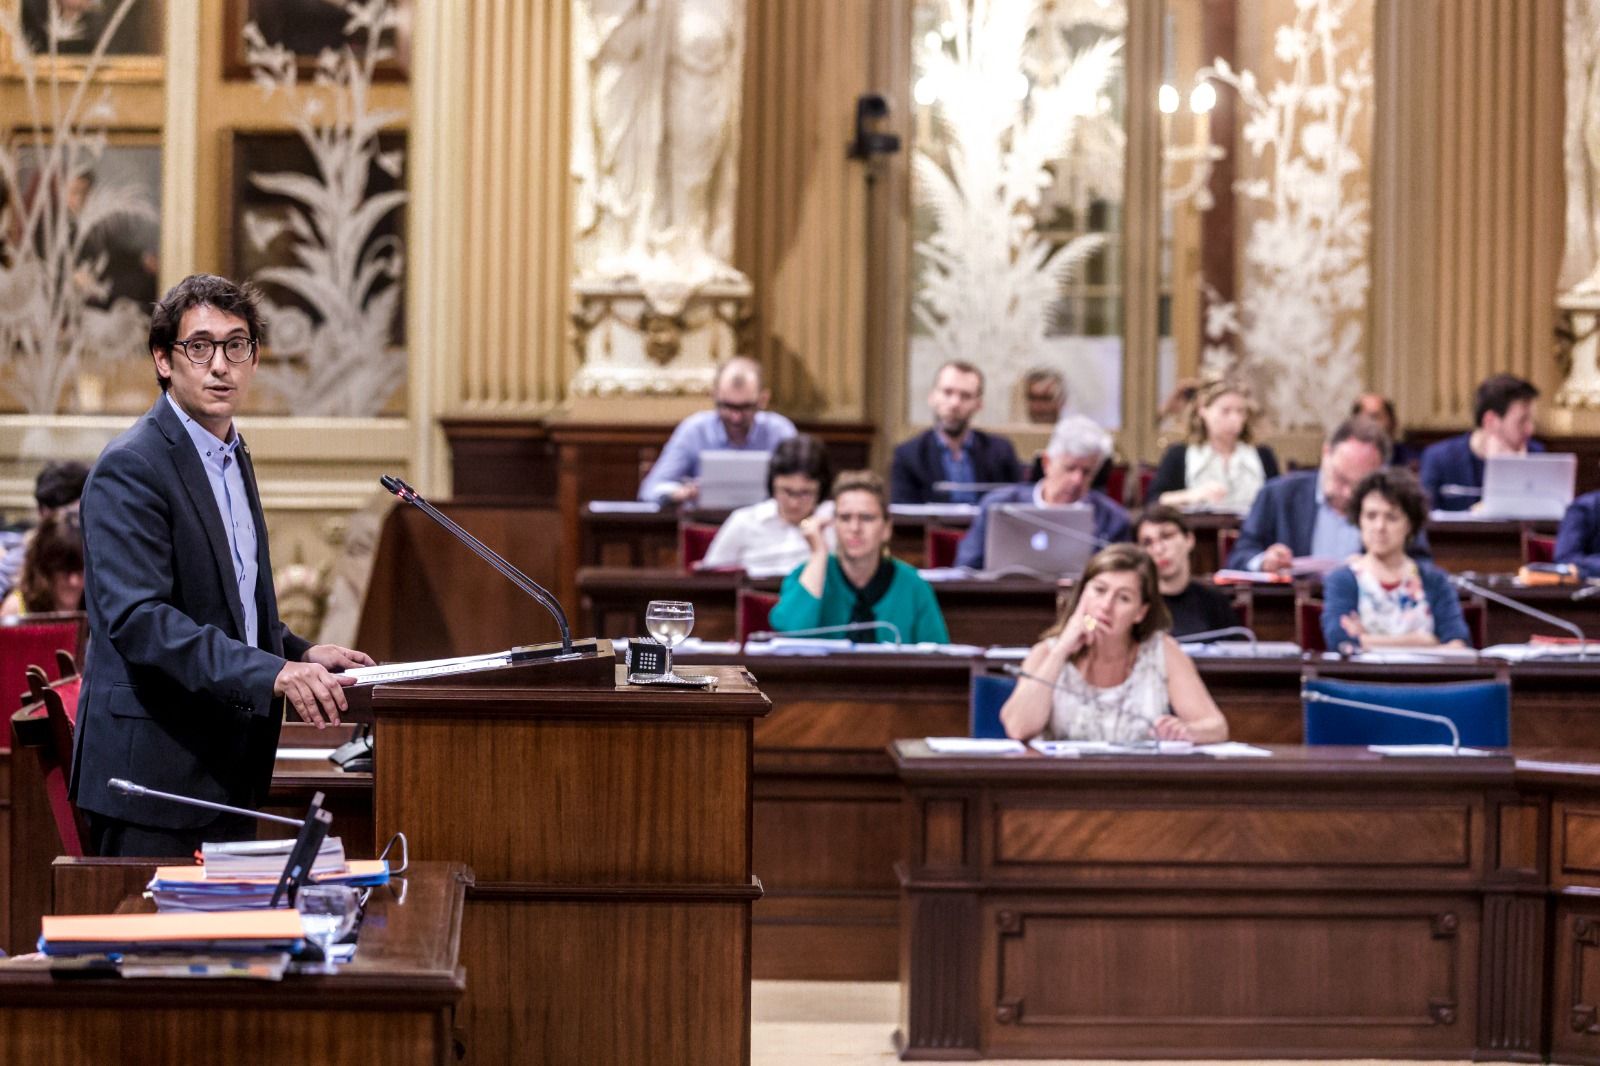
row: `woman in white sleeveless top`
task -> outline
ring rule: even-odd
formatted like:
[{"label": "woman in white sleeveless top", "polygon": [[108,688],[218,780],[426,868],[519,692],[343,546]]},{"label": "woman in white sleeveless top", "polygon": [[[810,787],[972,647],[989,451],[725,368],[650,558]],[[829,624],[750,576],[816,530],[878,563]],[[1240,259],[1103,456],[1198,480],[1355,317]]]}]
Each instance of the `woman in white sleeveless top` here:
[{"label": "woman in white sleeveless top", "polygon": [[1062,616],[1023,661],[1024,676],[1000,712],[1008,735],[1024,741],[1042,735],[1050,739],[1129,741],[1152,739],[1216,742],[1227,739],[1228,726],[1191,661],[1169,634],[1170,617],[1159,590],[1155,566],[1148,555],[1133,545],[1119,544],[1104,549],[1091,559]]}]

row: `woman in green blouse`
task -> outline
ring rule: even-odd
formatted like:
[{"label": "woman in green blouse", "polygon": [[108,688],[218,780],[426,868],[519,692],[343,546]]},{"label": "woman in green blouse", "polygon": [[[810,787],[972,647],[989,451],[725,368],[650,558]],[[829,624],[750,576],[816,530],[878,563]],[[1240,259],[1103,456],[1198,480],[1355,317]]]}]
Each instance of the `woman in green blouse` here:
[{"label": "woman in green blouse", "polygon": [[[810,549],[810,559],[785,577],[779,602],[769,614],[772,630],[792,631],[879,621],[889,625],[839,634],[860,641],[949,643],[947,627],[931,587],[912,566],[888,556],[887,548],[892,532],[884,481],[871,471],[850,471],[840,474],[832,487],[835,506],[832,518],[814,515],[800,523]],[[836,532],[837,552],[830,555],[823,533],[831,523]]]}]

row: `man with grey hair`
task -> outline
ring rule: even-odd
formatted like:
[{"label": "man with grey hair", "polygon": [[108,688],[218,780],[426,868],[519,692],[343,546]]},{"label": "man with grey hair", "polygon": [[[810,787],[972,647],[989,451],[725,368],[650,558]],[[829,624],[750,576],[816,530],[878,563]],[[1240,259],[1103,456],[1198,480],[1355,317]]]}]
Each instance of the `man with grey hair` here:
[{"label": "man with grey hair", "polygon": [[1091,487],[1097,473],[1112,453],[1112,438],[1106,430],[1084,415],[1068,415],[1056,423],[1042,458],[1044,475],[1037,483],[1012,486],[987,493],[973,525],[958,547],[956,565],[977,569],[984,567],[987,521],[991,508],[1000,504],[1031,504],[1035,506],[1065,506],[1087,502],[1094,512],[1094,535],[1106,543],[1131,540],[1130,517],[1123,507]]},{"label": "man with grey hair", "polygon": [[796,428],[786,416],[765,410],[771,395],[764,385],[760,363],[739,355],[722,364],[714,378],[712,392],[714,409],[691,414],[678,425],[642,483],[637,496],[642,502],[683,503],[694,500],[698,494],[697,481],[701,453],[710,450],[745,450],[769,453],[782,441],[796,436]]}]

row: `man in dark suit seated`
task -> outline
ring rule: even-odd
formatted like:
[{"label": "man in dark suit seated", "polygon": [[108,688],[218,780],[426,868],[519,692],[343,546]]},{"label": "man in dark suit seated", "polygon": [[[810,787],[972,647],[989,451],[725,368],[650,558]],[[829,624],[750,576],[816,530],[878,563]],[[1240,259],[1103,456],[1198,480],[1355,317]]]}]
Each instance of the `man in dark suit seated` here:
[{"label": "man in dark suit seated", "polygon": [[148,341],[162,394],[136,424],[106,447],[88,478],[81,505],[85,560],[85,600],[90,630],[70,793],[89,822],[91,850],[98,855],[189,857],[202,842],[256,837],[256,820],[112,791],[107,779],[125,778],[154,789],[251,809],[266,799],[286,697],[302,719],[320,726],[336,723],[346,705],[338,670],[372,664],[370,656],[335,645],[314,645],[287,630],[278,617],[264,520],[249,451],[232,422],[256,367],[261,329],[255,294],[219,277],[198,274],[179,283],[155,306]]},{"label": "man in dark suit seated", "polygon": [[1533,384],[1510,374],[1495,374],[1481,383],[1477,389],[1474,406],[1474,430],[1432,444],[1421,453],[1420,481],[1435,510],[1467,510],[1480,501],[1486,458],[1499,455],[1522,455],[1546,450],[1540,442],[1533,440],[1538,390]]},{"label": "man in dark suit seated", "polygon": [[[1342,561],[1362,550],[1360,532],[1345,516],[1350,494],[1364,477],[1388,463],[1390,442],[1380,425],[1365,417],[1354,417],[1339,424],[1325,441],[1318,470],[1294,472],[1269,481],[1256,499],[1241,528],[1239,539],[1228,559],[1228,568],[1287,573],[1294,558],[1307,556]],[[1425,534],[1418,534],[1411,553],[1421,556],[1428,555]]]},{"label": "man in dark suit seated", "polygon": [[1554,551],[1554,562],[1576,565],[1584,578],[1600,578],[1600,490],[1579,496],[1568,507],[1561,521]]},{"label": "man in dark suit seated", "polygon": [[1108,432],[1084,415],[1069,415],[1056,424],[1044,454],[1045,476],[1036,484],[1021,484],[992,491],[983,497],[980,511],[957,549],[956,565],[976,569],[984,568],[988,517],[992,507],[999,504],[1018,503],[1040,506],[1067,506],[1086,501],[1094,511],[1094,537],[1105,543],[1130,540],[1131,532],[1128,513],[1107,496],[1091,489],[1096,473],[1112,453],[1112,440]]},{"label": "man in dark suit seated", "polygon": [[963,361],[950,361],[939,368],[927,402],[934,416],[934,427],[896,447],[891,468],[891,503],[976,502],[981,494],[978,490],[937,490],[934,485],[945,482],[969,485],[983,483],[1013,483],[1022,480],[1023,471],[1010,440],[971,427],[970,422],[983,405],[984,376],[977,366]]}]

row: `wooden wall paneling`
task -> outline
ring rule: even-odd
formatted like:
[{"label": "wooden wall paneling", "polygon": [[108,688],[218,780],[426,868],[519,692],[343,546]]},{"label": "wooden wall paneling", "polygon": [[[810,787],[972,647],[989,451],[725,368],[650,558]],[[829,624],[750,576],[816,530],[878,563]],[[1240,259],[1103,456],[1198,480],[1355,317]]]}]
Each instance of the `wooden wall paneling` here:
[{"label": "wooden wall paneling", "polygon": [[1162,78],[1163,6],[1162,0],[1127,0],[1128,20],[1124,50],[1126,87],[1126,158],[1123,214],[1124,266],[1123,409],[1119,444],[1124,455],[1151,456],[1156,455],[1156,428],[1153,414],[1161,399],[1158,385],[1160,268],[1162,231],[1160,113],[1155,103]]}]

